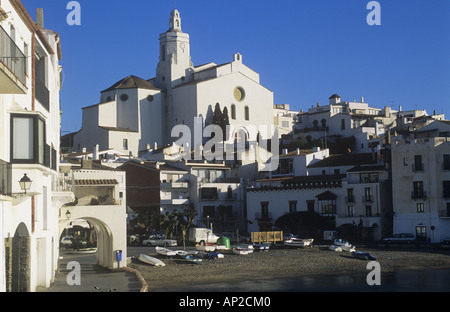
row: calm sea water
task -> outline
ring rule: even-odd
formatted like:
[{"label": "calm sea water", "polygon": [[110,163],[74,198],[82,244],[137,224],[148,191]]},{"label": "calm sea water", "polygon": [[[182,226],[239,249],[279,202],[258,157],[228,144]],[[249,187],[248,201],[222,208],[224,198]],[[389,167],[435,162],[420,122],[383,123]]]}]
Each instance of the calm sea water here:
[{"label": "calm sea water", "polygon": [[397,272],[381,273],[381,285],[377,285],[369,286],[366,281],[367,275],[365,273],[313,275],[303,276],[297,276],[289,278],[264,280],[249,280],[237,282],[194,285],[188,287],[164,289],[160,291],[179,292],[288,292],[450,292],[450,270],[424,270],[422,271],[403,271]]}]

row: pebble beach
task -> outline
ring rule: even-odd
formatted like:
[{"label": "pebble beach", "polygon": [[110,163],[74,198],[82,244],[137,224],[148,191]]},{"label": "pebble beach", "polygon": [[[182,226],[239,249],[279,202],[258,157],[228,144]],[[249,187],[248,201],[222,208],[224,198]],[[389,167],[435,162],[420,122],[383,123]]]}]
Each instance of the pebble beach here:
[{"label": "pebble beach", "polygon": [[[148,285],[149,291],[169,291],[174,288],[189,291],[190,287],[205,284],[223,283],[240,281],[265,280],[269,282],[271,280],[318,274],[339,274],[368,273],[367,266],[368,261],[354,258],[350,252],[337,252],[329,250],[327,245],[315,245],[311,247],[299,248],[273,247],[268,251],[256,251],[247,255],[237,255],[227,251],[223,252],[225,258],[217,259],[203,259],[201,263],[197,264],[175,257],[160,256],[156,252],[147,254],[165,262],[165,267],[157,267],[146,264],[138,260],[138,257],[132,257],[128,266],[140,272],[142,276]],[[376,257],[383,273],[410,270],[424,270],[433,269],[446,270],[450,269],[450,249],[429,249],[424,247],[388,246],[380,247],[357,248],[358,251],[367,252]],[[184,249],[181,247],[171,247],[170,249],[177,250]],[[195,247],[187,247],[186,250],[195,250]]]}]

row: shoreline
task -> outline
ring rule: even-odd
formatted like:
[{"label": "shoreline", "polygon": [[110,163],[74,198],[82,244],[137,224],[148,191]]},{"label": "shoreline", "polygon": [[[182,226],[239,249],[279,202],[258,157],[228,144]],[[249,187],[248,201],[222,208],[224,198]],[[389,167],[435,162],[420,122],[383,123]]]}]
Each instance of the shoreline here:
[{"label": "shoreline", "polygon": [[[355,259],[349,252],[336,252],[328,250],[323,245],[303,248],[274,248],[268,251],[258,252],[256,251],[248,255],[237,255],[226,253],[223,259],[204,259],[201,264],[192,264],[180,259],[162,257],[155,254],[148,254],[160,259],[166,263],[166,267],[154,267],[143,263],[135,258],[131,260],[130,267],[140,272],[147,284],[149,292],[155,292],[179,290],[186,291],[193,289],[201,291],[202,286],[226,284],[261,282],[267,283],[270,290],[270,283],[280,283],[286,280],[300,280],[310,277],[320,278],[328,276],[330,280],[334,277],[343,279],[347,276],[365,276],[371,271],[367,269],[368,260]],[[376,257],[376,261],[380,264],[381,274],[391,274],[404,271],[415,272],[430,270],[450,270],[450,250],[420,250],[388,247],[390,248],[363,248],[359,251],[370,253]],[[177,250],[174,246],[170,249]]]}]

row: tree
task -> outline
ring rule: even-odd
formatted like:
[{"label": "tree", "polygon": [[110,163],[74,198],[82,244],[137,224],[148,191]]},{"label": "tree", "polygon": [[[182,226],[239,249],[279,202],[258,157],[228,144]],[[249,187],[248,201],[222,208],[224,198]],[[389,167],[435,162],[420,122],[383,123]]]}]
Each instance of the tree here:
[{"label": "tree", "polygon": [[222,120],[220,125],[222,129],[224,137],[224,141],[226,141],[228,139],[229,133],[227,132],[228,128],[226,127],[230,125],[229,118],[228,110],[226,106],[225,106],[223,110],[222,116]]},{"label": "tree", "polygon": [[192,204],[190,204],[189,208],[185,209],[184,209],[182,213],[180,213],[180,217],[178,218],[179,222],[179,226],[181,230],[182,234],[183,242],[184,249],[185,247],[186,235],[190,227],[194,221],[197,214]]},{"label": "tree", "polygon": [[212,124],[221,126],[222,121],[223,119],[223,115],[221,110],[220,105],[219,103],[216,103],[212,117],[211,125]]}]

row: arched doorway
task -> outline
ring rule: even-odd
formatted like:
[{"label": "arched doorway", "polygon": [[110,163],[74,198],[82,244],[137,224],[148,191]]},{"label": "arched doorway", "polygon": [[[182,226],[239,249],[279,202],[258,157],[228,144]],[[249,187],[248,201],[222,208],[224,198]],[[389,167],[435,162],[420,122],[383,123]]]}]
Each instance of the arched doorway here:
[{"label": "arched doorway", "polygon": [[[105,267],[112,268],[117,264],[114,257],[113,240],[113,234],[109,226],[104,222],[96,218],[90,217],[81,217],[76,220],[83,220],[93,227],[95,231],[97,240],[96,244],[97,250],[96,249],[97,259],[97,264]],[[70,221],[68,221],[64,227],[60,231],[60,237],[64,237],[65,228],[69,225]]]},{"label": "arched doorway", "polygon": [[28,229],[24,223],[20,223],[17,228],[12,238],[7,238],[5,243],[6,289],[9,292],[30,292],[30,287],[31,266],[30,245],[31,240]]}]

